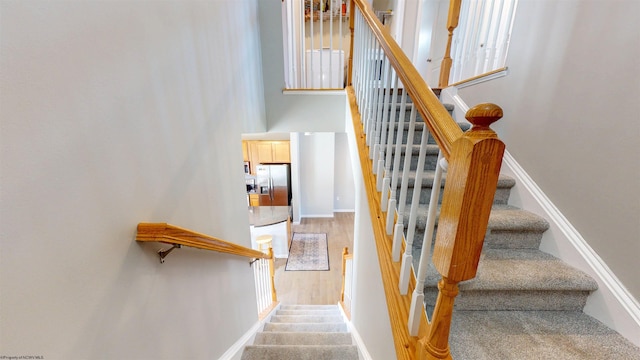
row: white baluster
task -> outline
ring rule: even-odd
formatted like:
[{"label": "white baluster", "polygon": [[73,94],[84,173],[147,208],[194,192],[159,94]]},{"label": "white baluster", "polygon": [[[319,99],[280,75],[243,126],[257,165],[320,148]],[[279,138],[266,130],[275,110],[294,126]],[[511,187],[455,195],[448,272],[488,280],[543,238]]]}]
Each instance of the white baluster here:
[{"label": "white baluster", "polygon": [[398,221],[394,228],[394,233],[392,245],[392,260],[397,263],[400,259],[401,247],[404,239],[404,225],[402,221],[402,216],[398,213]]},{"label": "white baluster", "polygon": [[370,153],[373,155],[372,160],[372,173],[374,174],[378,174],[378,163],[379,149],[380,145],[374,141],[374,145],[370,147],[372,148],[371,149]]},{"label": "white baluster", "polygon": [[415,129],[416,115],[417,115],[415,107],[412,107],[410,115],[409,126],[406,145],[407,150],[404,161],[400,196],[398,205],[398,209],[399,215],[403,215],[406,204],[406,199],[408,187],[409,176],[410,170],[411,154],[410,150],[411,150],[413,144],[413,140]]},{"label": "white baluster", "polygon": [[[390,187],[389,191],[391,195],[388,201],[387,212],[386,227],[386,231],[387,235],[391,235],[393,232],[393,227],[395,219],[396,211],[396,200],[393,194],[396,191]],[[388,181],[388,178],[385,178],[385,181]]]},{"label": "white baluster", "polygon": [[380,204],[381,210],[385,211],[385,210],[389,211],[388,207],[389,199],[389,180],[391,180],[387,177],[384,177],[382,182],[381,189],[381,201],[380,199],[381,205]]},{"label": "white baluster", "polygon": [[[377,156],[378,160],[378,165],[376,168],[376,187],[377,191],[382,191],[382,184],[384,176],[384,160],[382,159],[384,155],[383,151],[379,151]],[[383,145],[377,145],[380,149]]]},{"label": "white baluster", "polygon": [[[380,79],[376,79],[376,96],[375,105],[376,103],[375,112],[372,117],[375,119],[375,126],[372,128],[370,128],[371,133],[368,135],[373,137],[373,143],[377,145],[380,144],[380,137],[382,125],[382,111],[384,104],[384,100],[385,86],[389,63],[388,59],[385,55],[382,59],[380,70],[385,72],[376,72],[376,74],[380,73],[384,75],[384,77]],[[374,149],[370,147],[369,157],[371,160],[374,156]],[[384,54],[380,48],[376,54]]]},{"label": "white baluster", "polygon": [[420,317],[424,306],[424,288],[428,266],[431,261],[430,251],[433,240],[433,235],[435,226],[436,214],[438,205],[443,171],[447,169],[447,162],[440,151],[438,158],[430,199],[427,222],[424,235],[420,261],[418,271],[416,285],[414,289],[409,315],[408,324],[410,335],[417,336],[420,321]]},{"label": "white baluster", "polygon": [[399,288],[402,295],[405,295],[408,291],[408,286],[413,258],[412,253],[412,246],[414,238],[419,202],[420,194],[422,187],[422,180],[424,171],[424,167],[427,145],[428,133],[425,128],[422,132],[419,155],[414,185],[413,190],[409,224],[407,233],[406,242],[405,253],[403,257],[400,272]]}]

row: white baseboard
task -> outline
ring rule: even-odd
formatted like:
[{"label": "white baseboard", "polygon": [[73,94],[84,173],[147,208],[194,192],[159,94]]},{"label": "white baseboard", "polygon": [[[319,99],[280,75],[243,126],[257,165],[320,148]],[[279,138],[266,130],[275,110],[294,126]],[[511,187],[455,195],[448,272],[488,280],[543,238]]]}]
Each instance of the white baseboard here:
[{"label": "white baseboard", "polygon": [[356,329],[346,315],[340,303],[338,303],[338,308],[339,308],[344,320],[347,324],[347,326],[355,342],[357,347],[360,354],[360,360],[373,360],[373,357],[369,353],[365,345],[363,340]]},{"label": "white baseboard", "polygon": [[255,334],[263,328],[265,323],[269,321],[271,317],[280,306],[279,303],[265,318],[257,322],[240,338],[218,359],[221,360],[240,360],[245,346],[250,345],[255,337]]},{"label": "white baseboard", "polygon": [[640,346],[640,304],[632,296],[597,253],[592,249],[581,235],[569,222],[524,170],[509,153],[505,151],[502,172],[516,179],[516,186],[512,190],[509,203],[533,212],[545,217],[550,224],[550,228],[543,237],[540,249],[557,257],[572,266],[590,275],[598,283],[599,289],[589,296],[584,312],[600,321],[609,327],[615,330],[637,346]]},{"label": "white baseboard", "polygon": [[[599,289],[589,296],[584,312],[600,321],[619,333],[637,346],[640,346],[640,304],[628,291],[597,253],[592,249],[581,235],[569,222],[526,172],[506,150],[503,161],[502,172],[516,179],[516,185],[511,191],[509,204],[520,207],[543,216],[550,224],[550,229],[545,232],[539,249],[553,255],[572,266],[590,275],[598,283]],[[457,89],[452,87],[443,90],[440,97],[444,103],[451,103],[455,105],[454,119],[462,119],[469,107],[459,95]]]},{"label": "white baseboard", "polygon": [[339,213],[337,212],[344,213],[355,212],[355,209],[333,209],[334,213]]},{"label": "white baseboard", "polygon": [[301,215],[301,218],[330,218],[334,217],[333,213],[329,214],[311,214]]}]

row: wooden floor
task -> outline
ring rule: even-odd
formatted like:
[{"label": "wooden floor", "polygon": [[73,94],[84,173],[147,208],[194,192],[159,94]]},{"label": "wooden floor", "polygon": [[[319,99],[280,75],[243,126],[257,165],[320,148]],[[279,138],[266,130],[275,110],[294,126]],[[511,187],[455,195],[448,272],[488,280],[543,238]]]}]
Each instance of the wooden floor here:
[{"label": "wooden floor", "polygon": [[342,279],[342,252],[344,247],[348,247],[351,253],[353,248],[354,222],[354,213],[335,213],[334,218],[302,218],[300,225],[292,224],[292,232],[307,233],[327,233],[330,271],[285,271],[286,259],[276,259],[275,282],[278,300],[283,304],[335,304],[339,301]]}]

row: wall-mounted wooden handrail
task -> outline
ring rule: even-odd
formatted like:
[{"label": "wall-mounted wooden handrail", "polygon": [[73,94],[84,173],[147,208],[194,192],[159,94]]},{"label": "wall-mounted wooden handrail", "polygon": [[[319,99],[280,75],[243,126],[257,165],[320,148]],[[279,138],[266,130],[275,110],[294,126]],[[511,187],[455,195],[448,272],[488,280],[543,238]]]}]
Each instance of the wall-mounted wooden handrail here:
[{"label": "wall-mounted wooden handrail", "polygon": [[462,131],[429,87],[397,43],[375,15],[371,5],[366,0],[354,0],[362,15],[377,39],[409,95],[428,126],[432,135],[440,147],[445,158],[449,159],[453,144],[456,140],[462,136]]},{"label": "wall-mounted wooden handrail", "polygon": [[143,242],[159,242],[208,250],[236,255],[254,259],[255,258],[262,258],[269,259],[270,255],[262,252],[232,243],[207,235],[166,223],[138,223],[136,240]]}]

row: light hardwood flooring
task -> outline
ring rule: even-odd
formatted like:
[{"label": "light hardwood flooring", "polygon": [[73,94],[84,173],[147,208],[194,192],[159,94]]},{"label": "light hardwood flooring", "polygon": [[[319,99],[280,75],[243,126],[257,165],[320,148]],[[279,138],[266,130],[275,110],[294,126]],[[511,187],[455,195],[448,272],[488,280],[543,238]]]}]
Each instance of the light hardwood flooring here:
[{"label": "light hardwood flooring", "polygon": [[292,224],[292,232],[309,233],[327,233],[329,253],[329,271],[285,271],[286,259],[276,259],[275,264],[276,268],[275,277],[275,282],[278,300],[283,304],[336,304],[339,300],[342,281],[342,252],[344,247],[348,247],[351,254],[353,247],[354,223],[354,213],[335,213],[333,218],[302,218],[300,225]]}]

